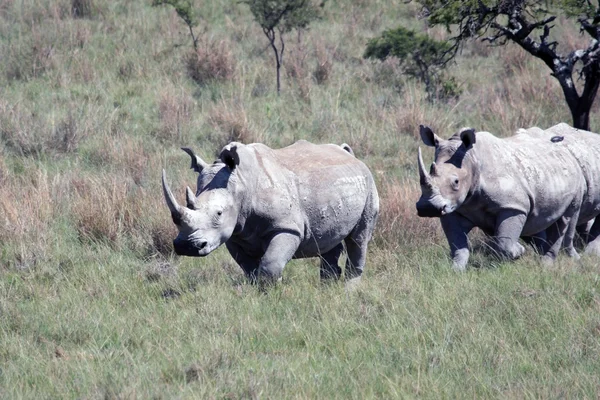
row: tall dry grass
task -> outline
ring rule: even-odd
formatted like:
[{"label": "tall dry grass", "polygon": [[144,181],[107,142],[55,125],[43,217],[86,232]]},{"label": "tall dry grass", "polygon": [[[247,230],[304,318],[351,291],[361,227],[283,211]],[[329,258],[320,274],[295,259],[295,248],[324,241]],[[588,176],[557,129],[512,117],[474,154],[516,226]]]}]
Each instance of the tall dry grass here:
[{"label": "tall dry grass", "polygon": [[227,40],[220,40],[218,41],[208,37],[201,37],[198,43],[197,49],[191,51],[184,57],[188,75],[197,83],[201,85],[206,84],[212,81],[225,81],[233,79],[236,69],[236,60],[232,51],[232,44]]},{"label": "tall dry grass", "polygon": [[444,238],[438,218],[421,218],[417,216],[415,205],[421,194],[418,184],[412,181],[394,179],[385,181],[379,185],[380,205],[380,212],[374,237],[376,244],[392,251],[400,251],[401,249],[426,247],[432,243],[443,243]]}]

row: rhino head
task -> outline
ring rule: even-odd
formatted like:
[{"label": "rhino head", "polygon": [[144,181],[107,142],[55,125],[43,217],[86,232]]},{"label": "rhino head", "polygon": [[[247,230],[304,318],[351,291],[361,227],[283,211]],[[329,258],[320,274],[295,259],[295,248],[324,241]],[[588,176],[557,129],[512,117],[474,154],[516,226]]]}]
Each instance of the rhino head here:
[{"label": "rhino head", "polygon": [[416,205],[418,215],[422,217],[439,217],[454,212],[467,198],[474,184],[478,179],[478,169],[471,157],[468,157],[469,151],[475,143],[475,131],[470,128],[464,128],[448,140],[442,140],[428,127],[420,125],[420,134],[423,141],[426,145],[435,147],[435,160],[428,173],[425,168],[420,147],[418,151],[418,164],[422,194]]},{"label": "rhino head", "polygon": [[175,254],[195,257],[208,255],[231,237],[236,226],[240,208],[240,202],[235,189],[236,175],[239,163],[239,158],[235,144],[230,144],[223,149],[218,159],[211,165],[206,163],[189,148],[182,148],[192,159],[191,167],[199,174],[196,196],[188,186],[186,190],[186,206],[179,205],[166,181],[166,174],[163,169],[162,178],[163,192],[173,220],[179,231],[178,235],[173,242]]}]

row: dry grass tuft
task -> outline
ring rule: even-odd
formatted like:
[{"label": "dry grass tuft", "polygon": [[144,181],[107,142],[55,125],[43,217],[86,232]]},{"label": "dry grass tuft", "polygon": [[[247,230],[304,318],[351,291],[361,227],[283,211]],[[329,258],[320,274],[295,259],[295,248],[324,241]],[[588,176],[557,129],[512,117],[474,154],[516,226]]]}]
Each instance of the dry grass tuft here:
[{"label": "dry grass tuft", "polygon": [[219,148],[232,141],[236,141],[244,143],[260,142],[262,138],[261,135],[257,134],[251,129],[249,120],[245,108],[241,103],[236,101],[229,103],[223,101],[217,105],[209,112],[208,119],[209,124],[218,131],[218,136],[209,138],[218,143]]},{"label": "dry grass tuft", "polygon": [[[19,104],[12,105],[0,99],[0,137],[5,143],[7,148],[17,154],[25,156],[36,156],[45,152],[58,153],[70,153],[76,151],[81,141],[88,135],[88,127],[85,120],[75,116],[75,111],[71,111],[63,118],[54,121],[52,116],[37,115],[36,111]],[[84,114],[82,109],[78,114]]]},{"label": "dry grass tuft", "polygon": [[72,207],[73,216],[76,222],[76,227],[81,240],[92,242],[105,242],[116,247],[123,244],[122,240],[125,236],[134,234],[144,214],[143,196],[140,195],[141,189],[137,189],[127,181],[116,176],[94,178],[85,178],[73,180],[74,196]]},{"label": "dry grass tuft", "polygon": [[236,68],[236,62],[231,49],[231,43],[225,40],[217,41],[204,39],[199,41],[197,49],[187,53],[185,60],[188,74],[196,83],[202,85],[214,80],[219,81],[227,81],[233,78]]},{"label": "dry grass tuft", "polygon": [[53,238],[50,231],[52,222],[57,215],[56,206],[65,202],[64,192],[60,191],[60,177],[49,178],[46,172],[41,170],[36,170],[17,178],[11,179],[7,178],[3,179],[0,194],[0,244],[8,245],[12,252],[17,268],[28,268],[47,258],[47,253]]},{"label": "dry grass tuft", "polygon": [[406,181],[402,182],[394,180],[384,182],[379,188],[380,192],[380,213],[374,239],[379,246],[394,250],[400,247],[415,247],[429,245],[433,242],[438,242],[443,236],[440,225],[439,220],[435,218],[421,218],[417,216],[415,205],[421,194],[418,185],[413,182]]},{"label": "dry grass tuft", "polygon": [[122,138],[108,136],[104,136],[101,140],[99,145],[95,147],[90,155],[90,161],[94,164],[103,168],[112,167],[111,170],[118,171],[124,177],[129,177],[138,185],[142,184],[144,178],[148,175],[151,156],[146,149],[141,139],[129,136]]},{"label": "dry grass tuft", "polygon": [[163,141],[168,142],[176,141],[181,142],[185,132],[189,128],[195,104],[191,96],[181,89],[178,94],[173,90],[167,90],[161,93],[159,101],[159,115],[160,127],[156,135]]}]

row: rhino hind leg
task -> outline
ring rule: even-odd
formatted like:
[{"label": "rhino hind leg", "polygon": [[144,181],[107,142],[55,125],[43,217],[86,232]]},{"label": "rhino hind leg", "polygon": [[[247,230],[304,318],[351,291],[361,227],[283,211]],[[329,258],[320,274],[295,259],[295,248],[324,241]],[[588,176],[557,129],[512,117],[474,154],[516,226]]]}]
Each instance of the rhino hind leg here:
[{"label": "rhino hind leg", "polygon": [[342,243],[340,243],[329,251],[321,255],[320,276],[322,281],[338,279],[341,277],[342,270],[339,266],[338,262],[344,247]]},{"label": "rhino hind leg", "polygon": [[368,240],[356,240],[354,237],[350,236],[345,239],[347,257],[345,267],[345,280],[348,282],[357,281],[361,278],[364,268],[366,260],[367,246]]},{"label": "rhino hind leg", "polygon": [[546,231],[548,247],[543,256],[543,261],[546,263],[550,263],[554,261],[558,255],[559,252],[562,246],[566,253],[571,257],[578,259],[580,258],[576,251],[574,245],[574,239],[576,231],[576,223],[578,214],[576,211],[575,215],[568,217],[563,217],[550,226]]},{"label": "rhino hind leg", "polygon": [[353,289],[360,281],[365,266],[368,244],[371,239],[376,225],[379,212],[379,197],[374,187],[370,194],[360,219],[352,231],[344,240],[347,256],[345,266],[344,276],[346,283],[346,288]]}]

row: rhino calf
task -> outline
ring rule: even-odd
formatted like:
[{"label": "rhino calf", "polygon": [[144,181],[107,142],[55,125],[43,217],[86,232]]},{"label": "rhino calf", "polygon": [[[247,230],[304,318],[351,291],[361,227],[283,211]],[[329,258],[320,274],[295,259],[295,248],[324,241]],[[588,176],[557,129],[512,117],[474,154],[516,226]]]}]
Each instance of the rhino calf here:
[{"label": "rhino calf", "polygon": [[166,175],[163,169],[163,191],[174,222],[180,231],[173,243],[176,254],[191,256],[206,256],[224,243],[232,256],[251,280],[271,281],[280,277],[286,263],[292,258],[321,257],[321,278],[339,278],[342,272],[337,263],[345,247],[347,254],[345,277],[348,282],[357,282],[363,273],[368,245],[378,216],[379,200],[373,177],[366,165],[356,158],[348,145],[315,145],[303,140],[278,150],[257,143],[248,145],[232,142],[224,147],[216,161],[208,165],[190,149],[184,148],[191,158],[191,166],[199,175],[195,195],[188,186],[186,191],[187,203],[185,208],[177,203],[166,181]]},{"label": "rhino calf", "polygon": [[500,139],[487,132],[476,132],[472,129],[463,129],[448,140],[441,139],[428,127],[420,126],[420,134],[424,143],[435,148],[435,159],[429,173],[425,170],[420,148],[418,156],[418,163],[422,195],[416,205],[419,217],[439,217],[450,247],[454,268],[460,270],[465,268],[469,258],[468,233],[476,226],[494,238],[494,246],[499,255],[508,259],[519,258],[525,250],[518,240],[520,236],[532,236],[552,226],[546,233],[548,244],[544,258],[549,261],[555,258],[563,243],[569,255],[579,257],[572,244],[586,185],[576,159],[563,146],[525,134],[518,134],[508,138]]}]

